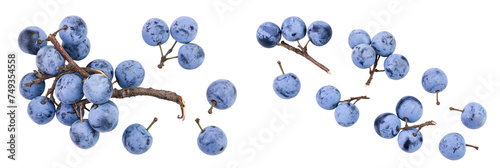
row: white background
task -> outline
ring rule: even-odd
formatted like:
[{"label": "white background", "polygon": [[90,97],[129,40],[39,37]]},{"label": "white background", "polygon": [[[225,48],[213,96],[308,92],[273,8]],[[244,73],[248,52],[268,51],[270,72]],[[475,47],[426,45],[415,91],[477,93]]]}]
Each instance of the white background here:
[{"label": "white background", "polygon": [[[82,66],[95,59],[107,59],[115,68],[121,61],[132,59],[140,61],[146,70],[146,78],[141,86],[174,91],[183,96],[187,104],[187,119],[183,122],[175,118],[180,112],[177,104],[150,97],[139,97],[113,101],[120,106],[120,121],[116,129],[109,133],[102,133],[96,146],[88,150],[82,150],[73,145],[69,137],[69,127],[61,125],[56,118],[46,125],[37,125],[31,121],[26,113],[27,100],[18,97],[18,148],[16,161],[7,160],[5,150],[1,160],[1,167],[136,167],[359,167],[498,167],[498,132],[500,76],[498,68],[499,4],[491,1],[434,1],[430,0],[338,1],[266,1],[262,0],[148,1],[132,4],[123,2],[93,1],[33,0],[4,2],[1,6],[1,53],[5,55],[11,51],[17,52],[19,59],[18,80],[25,74],[36,69],[34,56],[23,53],[17,46],[17,36],[24,27],[35,25],[50,33],[56,30],[64,16],[77,15],[86,20],[91,47],[90,56],[77,63]],[[141,29],[146,20],[153,17],[161,18],[170,25],[178,16],[189,16],[195,19],[200,27],[194,42],[202,46],[206,54],[205,62],[196,70],[183,70],[175,60],[168,61],[162,70],[156,68],[160,58],[159,48],[149,46],[142,40]],[[265,49],[258,44],[255,35],[258,25],[269,20],[279,25],[289,16],[299,16],[308,24],[319,19],[330,24],[333,29],[333,36],[330,42],[322,47],[309,46],[311,56],[331,69],[332,75],[327,74],[300,56],[279,47]],[[352,63],[347,42],[348,35],[354,28],[364,28],[372,36],[383,30],[391,32],[397,40],[396,53],[405,55],[411,64],[407,77],[397,81],[391,80],[383,73],[376,73],[370,87],[363,85],[368,77],[368,70],[359,69]],[[400,98],[407,95],[416,96],[424,104],[424,113],[419,122],[434,120],[438,125],[422,129],[424,144],[419,151],[409,154],[398,148],[397,139],[383,139],[374,132],[373,122],[378,115],[385,112],[395,113],[395,105]],[[321,109],[315,101],[316,90],[325,85],[334,85],[341,91],[343,100],[353,96],[367,95],[373,99],[359,101],[360,117],[356,124],[346,129],[335,122],[334,112]],[[134,155],[127,152],[121,142],[122,131],[129,125],[135,123],[146,125],[155,117],[160,118],[150,131],[154,139],[152,148],[146,154]],[[238,96],[235,104],[227,110],[216,110],[209,116],[206,111],[210,107],[205,95],[206,89],[211,82],[221,78],[228,79],[236,85]],[[224,130],[228,138],[228,148],[218,156],[207,156],[199,150],[196,143],[199,130],[194,121],[199,116],[202,126],[215,125]],[[457,161],[446,160],[439,152],[438,145],[441,138],[449,132],[460,132],[467,142],[481,147],[478,151],[468,148],[465,157]],[[301,79],[302,87],[297,97],[289,100],[280,99],[272,90],[272,80],[281,73],[276,62],[282,60],[285,72],[294,72]],[[449,106],[461,108],[471,101],[482,103],[488,113],[487,122],[481,129],[471,130],[462,125],[459,113],[448,111]],[[442,106],[435,106],[435,95],[425,92],[420,83],[423,72],[430,67],[438,67],[447,73],[449,85],[440,95]],[[2,144],[1,150],[6,148],[7,130],[7,115],[2,114]],[[173,37],[162,47],[167,48],[173,44]],[[7,67],[2,62],[1,69],[5,72]],[[1,102],[6,102],[6,96],[1,96]],[[171,56],[176,55],[178,45]],[[45,85],[53,84],[50,79]]]}]

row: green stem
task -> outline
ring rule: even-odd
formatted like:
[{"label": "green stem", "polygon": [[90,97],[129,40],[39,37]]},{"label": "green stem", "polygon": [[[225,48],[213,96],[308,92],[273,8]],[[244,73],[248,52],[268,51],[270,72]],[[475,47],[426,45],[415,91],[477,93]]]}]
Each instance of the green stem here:
[{"label": "green stem", "polygon": [[[164,54],[166,55],[163,55],[163,51],[161,51],[162,53],[161,60],[158,66],[159,70],[160,68],[161,70],[164,65],[164,62],[168,60],[168,59],[172,59],[172,56],[171,58],[167,58],[167,57],[173,50],[173,49],[177,43],[177,41],[175,41],[171,48]],[[161,45],[160,48],[161,50]]]},{"label": "green stem", "polygon": [[196,118],[195,121],[199,127],[202,133],[204,132],[204,130],[201,126],[199,122],[200,122],[200,119],[198,118]]},{"label": "green stem", "polygon": [[167,58],[165,59],[168,60],[178,58],[178,56],[176,56]]},{"label": "green stem", "polygon": [[149,130],[152,126],[154,123],[158,121],[158,119],[156,116],[153,121],[151,123],[146,130],[149,131]]},{"label": "green stem", "polygon": [[160,41],[158,44],[158,45],[160,49],[161,53],[161,57],[163,57],[163,52]]}]

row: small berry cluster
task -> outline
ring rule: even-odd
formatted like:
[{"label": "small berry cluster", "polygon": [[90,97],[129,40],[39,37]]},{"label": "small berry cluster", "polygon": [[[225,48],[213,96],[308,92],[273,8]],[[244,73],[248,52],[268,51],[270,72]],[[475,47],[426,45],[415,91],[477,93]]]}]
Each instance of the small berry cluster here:
[{"label": "small berry cluster", "polygon": [[[110,132],[117,127],[119,119],[119,107],[109,98],[124,98],[144,95],[156,97],[165,100],[174,102],[180,105],[182,113],[177,118],[184,119],[184,111],[185,103],[182,98],[174,92],[149,88],[139,88],[145,77],[145,70],[139,62],[132,60],[123,61],[114,69],[108,61],[101,59],[92,60],[86,67],[80,67],[75,61],[82,60],[87,57],[90,51],[90,42],[87,36],[87,26],[84,20],[77,16],[67,16],[61,23],[57,31],[47,36],[43,30],[37,27],[27,27],[19,34],[18,43],[22,51],[28,54],[36,55],[37,70],[24,76],[20,83],[20,92],[22,96],[30,101],[27,110],[29,116],[36,124],[43,125],[49,123],[55,116],[63,125],[70,126],[70,137],[73,143],[80,148],[85,149],[93,147],[97,142],[101,133]],[[125,130],[123,137],[123,144],[128,151],[135,154],[145,153],[152,144],[152,138],[147,129],[138,124],[133,124]],[[45,89],[45,80],[54,78],[53,83],[44,96],[42,96]],[[62,46],[56,38],[57,33],[62,41]],[[122,89],[114,88],[113,83],[117,83]],[[89,111],[88,117],[84,120],[85,110]],[[89,110],[85,105],[89,103],[93,104]],[[47,41],[53,44],[47,46]],[[54,97],[60,100],[58,104]],[[111,81],[116,77],[115,82]]]}]

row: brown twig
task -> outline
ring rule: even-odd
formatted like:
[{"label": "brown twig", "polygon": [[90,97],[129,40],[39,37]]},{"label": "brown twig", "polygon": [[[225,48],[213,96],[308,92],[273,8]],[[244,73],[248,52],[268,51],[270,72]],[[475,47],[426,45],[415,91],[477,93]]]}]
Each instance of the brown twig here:
[{"label": "brown twig", "polygon": [[185,107],[185,103],[181,96],[178,95],[174,92],[163,90],[161,90],[150,88],[134,87],[136,88],[116,89],[116,87],[113,91],[112,98],[120,98],[118,99],[137,96],[152,96],[160,99],[174,102],[180,105],[181,109],[181,115],[178,115],[178,119],[182,119],[184,121],[185,117],[185,113],[184,109]]},{"label": "brown twig", "polygon": [[67,28],[66,24],[64,27],[51,34],[48,35],[47,39],[43,40],[44,41],[49,41],[53,44],[55,48],[63,57],[68,63],[68,69],[77,72],[83,76],[85,78],[86,78],[90,75],[78,66],[57,40],[56,37],[57,33],[61,30],[63,30],[67,29]]},{"label": "brown twig", "polygon": [[371,99],[369,97],[365,96],[360,96],[358,97],[351,97],[350,99],[339,101],[342,102],[350,102],[355,100],[356,101],[352,104],[354,104],[360,100],[363,99]]},{"label": "brown twig", "polygon": [[298,48],[292,46],[284,41],[281,41],[278,45],[283,47],[291,51],[295,52],[295,53],[304,57],[329,74],[331,74],[330,70],[325,66],[317,61],[308,54],[307,49],[307,45],[309,44],[309,40],[303,48],[300,44],[300,42]]},{"label": "brown twig", "polygon": [[[50,76],[52,75],[47,75],[43,74],[38,71],[34,70],[35,74],[35,77],[36,75],[38,79],[30,81],[30,82],[24,84],[23,87],[29,87],[33,85],[44,81],[51,78],[58,78],[63,75],[67,74],[71,74],[77,72],[73,70],[68,70],[60,73],[56,75]],[[103,71],[87,67],[81,67],[82,70],[88,73],[97,73],[102,74],[109,78]],[[65,66],[58,67],[57,69],[61,70],[68,66],[69,65],[65,65]],[[55,81],[57,81],[56,79]]]},{"label": "brown twig", "polygon": [[69,70],[71,66],[69,65],[64,65],[62,66],[58,67],[57,66],[56,71],[66,70]]},{"label": "brown twig", "polygon": [[[44,104],[47,97],[50,95],[49,100],[54,103],[57,107],[60,107],[59,103],[58,105],[54,98],[54,90],[58,80],[61,77],[64,75],[74,73],[76,72],[72,70],[67,70],[69,71],[65,71],[53,76],[44,75],[41,73],[39,74],[41,74],[43,78],[41,78],[31,81],[30,82],[23,85],[25,87],[30,86],[37,83],[41,82],[47,79],[54,78],[52,86],[49,88],[44,99],[43,99],[41,103]],[[85,67],[86,68],[81,68],[85,71],[88,72],[105,74],[103,71]],[[58,71],[61,69],[66,69],[64,68],[68,66],[66,64],[65,66],[57,67]],[[75,106],[75,110],[77,110]],[[78,111],[76,111],[77,113],[78,115]],[[37,72],[39,71],[34,71]]]},{"label": "brown twig", "polygon": [[53,82],[51,86],[47,91],[45,96],[43,100],[42,98],[41,104],[45,104],[46,102],[47,97],[49,97],[49,100],[53,103],[58,107],[59,107],[59,105],[55,100],[53,97],[55,87],[57,82],[60,77],[64,75],[65,74],[59,74],[55,76]]},{"label": "brown twig", "polygon": [[[47,92],[46,93],[46,94],[43,99],[42,98],[41,104],[45,104],[46,102],[46,100],[50,95],[53,91],[52,87],[51,89],[50,87]],[[49,97],[49,99],[52,103],[52,99],[51,101]],[[53,103],[55,103],[54,101]]]},{"label": "brown twig", "polygon": [[209,114],[212,114],[212,111],[214,107],[217,103],[215,100],[212,100],[212,102],[211,106],[208,111]]},{"label": "brown twig", "polygon": [[437,90],[436,93],[436,104],[439,105],[440,105],[439,99],[438,96],[439,90]]},{"label": "brown twig", "polygon": [[407,126],[407,125],[404,127],[399,129],[408,130],[413,128],[417,128],[417,131],[412,135],[417,136],[417,134],[423,127],[432,125],[436,125],[437,123],[431,120],[432,121],[428,121],[421,124],[411,126]]},{"label": "brown twig", "polygon": [[[281,69],[282,74],[285,74],[280,61],[277,61],[277,64],[279,65],[280,71]],[[299,45],[300,47],[300,44]]]},{"label": "brown twig", "polygon": [[[45,81],[47,79],[55,77],[56,76],[52,76],[43,74],[36,70],[34,70],[35,76],[38,78],[35,80],[33,80],[28,83],[26,83],[22,86],[25,87],[30,87],[35,84]],[[61,72],[64,73],[68,73],[66,72]]]},{"label": "brown twig", "polygon": [[456,111],[463,112],[463,110],[451,107],[448,108],[452,111]]},{"label": "brown twig", "polygon": [[[178,95],[174,92],[163,90],[161,90],[150,88],[134,87],[136,88],[116,89],[116,87],[113,91],[112,98],[116,98],[120,99],[138,96],[152,96],[160,99],[174,102],[180,105],[181,109],[181,115],[178,115],[177,119],[182,119],[184,122],[185,116],[185,112],[184,110],[185,106],[185,102],[182,97],[183,96]],[[74,104],[74,105],[77,106],[85,107],[86,104],[91,103],[86,99],[84,99]]]},{"label": "brown twig", "polygon": [[[77,65],[74,61],[64,49],[60,44],[56,38],[57,33],[62,30],[66,30],[68,28],[65,24],[64,26],[53,33],[48,35],[47,39],[42,40],[38,40],[39,45],[40,44],[46,41],[50,41],[54,46],[55,48],[63,57],[68,63],[68,64],[61,67],[59,67],[55,70],[67,70],[65,69],[69,70],[59,74],[66,74],[77,72],[86,78],[86,77],[90,76],[87,72]],[[26,88],[26,86],[30,86],[34,84],[39,83],[47,79],[57,76],[58,75],[52,76],[43,74],[38,71],[35,71],[36,75],[39,79],[30,82],[30,83],[24,85]]]},{"label": "brown twig", "polygon": [[[75,106],[79,106],[83,108],[87,108],[86,107],[85,105],[90,103],[91,102],[86,99],[83,99],[78,102],[73,104]],[[87,109],[85,109],[89,111],[91,110]]]},{"label": "brown twig", "polygon": [[466,144],[467,147],[471,147],[476,149],[477,150],[480,148],[477,146],[472,145],[468,144]]},{"label": "brown twig", "polygon": [[54,95],[54,91],[52,91],[50,95],[49,100],[55,104],[58,109],[60,107],[60,103],[59,105],[55,100],[54,97],[53,93]]},{"label": "brown twig", "polygon": [[[160,68],[161,70],[164,65],[164,62],[168,60],[173,58],[174,57],[170,58],[167,58],[167,57],[173,50],[173,49],[177,43],[177,41],[175,41],[171,48],[167,51],[165,55],[162,55],[161,60],[158,66],[159,70]],[[162,48],[161,50],[161,45],[159,44],[161,52],[163,53]]]},{"label": "brown twig", "polygon": [[377,72],[384,72],[384,70],[378,70],[376,69],[378,64],[378,62],[381,56],[379,55],[377,55],[376,58],[375,62],[372,69],[370,66],[369,73],[370,75],[366,83],[365,82],[366,86],[369,86],[370,85],[373,78],[374,73]]},{"label": "brown twig", "polygon": [[[83,112],[82,114],[83,109],[86,109],[85,105],[85,104],[90,103],[87,99],[83,99],[78,102],[73,104],[73,107],[76,112],[78,117],[80,118],[80,122],[83,122]],[[87,109],[89,112],[90,110]],[[79,106],[79,110],[78,108]]]},{"label": "brown twig", "polygon": [[[66,30],[68,28],[67,25],[64,25],[64,26],[53,33],[54,35],[55,37],[57,33],[62,30]],[[37,43],[40,44],[44,42],[49,41],[48,37],[47,39],[42,40],[38,40]]]},{"label": "brown twig", "polygon": [[83,122],[83,116],[82,114],[84,113],[80,113],[84,110],[82,109],[86,109],[87,111],[91,111],[85,107],[87,106],[84,106],[89,103],[91,102],[86,99],[83,99],[81,100],[78,102],[73,104],[73,106],[75,109],[76,111],[76,107],[80,107],[80,110],[82,111],[78,112],[77,110],[77,114],[80,118],[80,122]]}]

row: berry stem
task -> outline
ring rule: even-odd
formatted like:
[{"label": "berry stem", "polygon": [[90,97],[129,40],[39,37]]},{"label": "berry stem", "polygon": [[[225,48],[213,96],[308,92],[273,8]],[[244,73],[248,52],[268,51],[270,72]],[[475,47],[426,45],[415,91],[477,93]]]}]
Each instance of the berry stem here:
[{"label": "berry stem", "polygon": [[476,149],[477,150],[480,148],[477,146],[472,145],[468,144],[466,144],[467,147],[471,147]]},{"label": "berry stem", "polygon": [[174,102],[180,105],[181,111],[181,115],[176,116],[178,119],[182,119],[184,122],[185,116],[185,103],[182,97],[174,92],[170,91],[155,89],[151,88],[133,87],[135,88],[116,89],[116,87],[113,91],[112,98],[116,98],[120,99],[125,98],[137,96],[146,96],[144,95],[155,97],[160,99]]},{"label": "berry stem", "polygon": [[42,99],[41,104],[45,104],[46,102],[47,97],[49,97],[49,96],[52,91],[51,89],[53,88],[49,88],[48,91],[47,90],[45,97],[44,95],[44,99]]},{"label": "berry stem", "polygon": [[[177,43],[177,41],[175,41],[171,48],[167,51],[165,55],[163,55],[163,51],[161,50],[162,53],[162,55],[161,60],[158,66],[159,70],[160,68],[161,70],[164,65],[164,62],[168,60],[167,56],[172,52],[174,48]],[[160,50],[161,48],[161,46],[160,44]]]},{"label": "berry stem", "polygon": [[[73,104],[73,108],[74,107],[77,114],[80,118],[80,122],[83,122],[83,116],[81,112],[84,110],[82,109],[86,109],[87,111],[91,111],[85,107],[87,106],[84,106],[89,103],[90,103],[87,99],[83,99],[78,102]],[[77,107],[80,107],[80,111],[77,110]]]},{"label": "berry stem", "polygon": [[44,42],[49,41],[48,39],[43,39],[45,40],[38,40],[37,43],[40,44]]},{"label": "berry stem", "polygon": [[158,45],[160,49],[161,53],[161,57],[163,57],[163,50],[162,49],[161,42],[158,42]]},{"label": "berry stem", "polygon": [[303,49],[305,50],[306,53],[307,51],[307,47],[311,40],[310,37],[309,39],[306,43]]},{"label": "berry stem", "polygon": [[450,108],[449,107],[450,111],[456,111],[463,112],[463,110],[451,107]]},{"label": "berry stem", "polygon": [[149,131],[149,130],[153,124],[157,122],[158,120],[158,119],[156,116],[153,121],[151,123],[146,130]]},{"label": "berry stem", "polygon": [[296,40],[298,44],[298,48],[303,49],[303,47],[301,45],[299,40]]},{"label": "berry stem", "polygon": [[439,105],[440,105],[439,99],[438,96],[439,90],[437,90],[436,93],[436,104]]},{"label": "berry stem", "polygon": [[217,103],[215,100],[212,100],[212,102],[211,106],[208,111],[209,114],[212,114],[212,110]]},{"label": "berry stem", "polygon": [[53,102],[56,106],[58,109],[60,107],[60,103],[59,105],[56,101],[55,102],[54,95],[53,96],[54,92],[52,89],[52,92],[50,96],[49,100]]},{"label": "berry stem", "polygon": [[299,47],[297,48],[292,46],[284,41],[281,41],[278,45],[283,47],[291,51],[295,52],[295,53],[304,57],[326,72],[331,75],[331,73],[329,69],[325,66],[317,61],[308,54],[307,50],[307,46],[309,43],[309,41],[306,43],[304,47],[301,47],[299,42]]},{"label": "berry stem", "polygon": [[417,136],[417,134],[423,127],[432,125],[436,125],[437,123],[431,120],[432,121],[428,121],[421,124],[410,126],[406,125],[405,127],[399,129],[408,130],[413,128],[417,128],[417,131],[412,135]]},{"label": "berry stem", "polygon": [[200,123],[200,119],[198,118],[196,118],[195,121],[199,127],[202,133],[205,131],[201,126]]},{"label": "berry stem", "polygon": [[369,71],[369,73],[370,75],[366,83],[364,84],[367,86],[369,86],[370,85],[373,78],[374,73],[377,72],[384,72],[384,70],[378,70],[376,69],[378,64],[378,62],[381,56],[379,55],[377,55],[376,58],[375,62],[372,69],[370,66]]},{"label": "berry stem", "polygon": [[66,25],[64,25],[64,26],[53,33],[55,37],[55,35],[60,31],[63,30],[67,30],[68,26]]},{"label": "berry stem", "polygon": [[43,100],[42,98],[41,104],[45,104],[46,102],[47,97],[49,97],[49,100],[53,103],[58,107],[60,107],[58,103],[55,101],[54,96],[53,97],[55,87],[58,80],[62,75],[60,74],[55,77],[51,86],[47,91],[46,95],[45,96]]},{"label": "berry stem", "polygon": [[[54,35],[55,36],[59,31],[63,30],[67,30],[68,27],[66,26],[68,25],[64,25],[64,26],[53,33]],[[38,40],[37,43],[40,44],[44,42],[49,41],[48,38],[43,40]]]},{"label": "berry stem", "polygon": [[363,99],[371,99],[369,97],[365,96],[359,96],[357,97],[351,97],[350,99],[339,101],[342,102],[350,102],[355,100],[356,101],[352,104],[354,104],[360,100]]},{"label": "berry stem", "polygon": [[[80,119],[80,122],[83,122],[83,117],[82,112],[85,107],[84,105],[86,104],[84,104],[80,105],[80,106],[76,103],[72,105],[74,106],[73,107],[77,115]],[[86,100],[88,99],[83,99]],[[78,108],[79,106],[79,110]],[[89,109],[88,111],[90,111]]]},{"label": "berry stem", "polygon": [[178,58],[178,56],[176,56],[167,58],[165,59],[168,60]]},{"label": "berry stem", "polygon": [[277,65],[278,64],[280,69],[283,75],[284,74],[285,74],[280,61],[277,61]]}]

